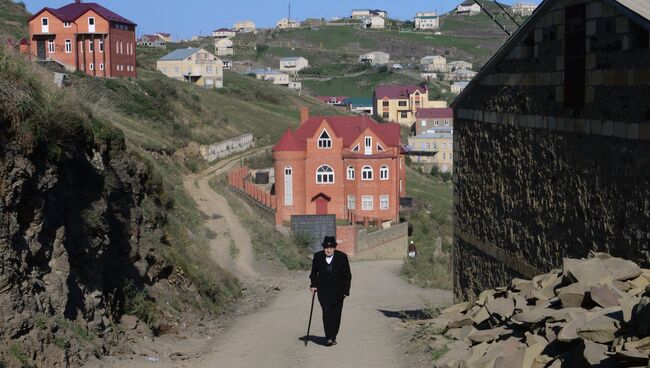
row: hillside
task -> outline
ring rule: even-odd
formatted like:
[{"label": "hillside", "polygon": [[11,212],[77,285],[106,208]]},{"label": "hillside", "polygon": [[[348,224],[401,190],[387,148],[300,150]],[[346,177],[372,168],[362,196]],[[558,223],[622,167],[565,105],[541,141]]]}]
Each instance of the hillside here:
[{"label": "hillside", "polygon": [[4,46],[5,40],[10,39],[16,41],[28,37],[26,24],[28,19],[31,15],[27,11],[23,2],[16,2],[9,0],[0,1],[0,41]]}]

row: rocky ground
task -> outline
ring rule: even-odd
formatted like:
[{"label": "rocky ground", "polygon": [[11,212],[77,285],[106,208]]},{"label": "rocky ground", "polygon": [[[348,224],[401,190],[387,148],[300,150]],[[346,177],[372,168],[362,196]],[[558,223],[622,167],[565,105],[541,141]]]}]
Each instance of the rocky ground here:
[{"label": "rocky ground", "polygon": [[527,368],[560,367],[644,367],[650,365],[650,270],[641,268],[633,262],[598,252],[587,259],[565,259],[562,269],[539,275],[530,280],[513,279],[509,286],[482,292],[476,301],[457,304],[443,310],[437,318],[424,322],[418,336],[427,339],[429,348],[436,355],[441,355],[435,367],[523,367]]}]

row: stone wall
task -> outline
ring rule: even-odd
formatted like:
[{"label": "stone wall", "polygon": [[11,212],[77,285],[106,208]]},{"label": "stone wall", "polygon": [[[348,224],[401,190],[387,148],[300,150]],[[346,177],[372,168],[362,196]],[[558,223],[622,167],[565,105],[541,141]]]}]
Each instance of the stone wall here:
[{"label": "stone wall", "polygon": [[405,258],[408,244],[408,223],[404,222],[389,228],[369,233],[365,229],[359,230],[357,245],[354,260],[360,260],[389,259],[401,259]]},{"label": "stone wall", "polygon": [[[638,262],[644,267],[650,266],[650,109],[647,102],[650,91],[650,70],[644,61],[650,58],[648,34],[615,9],[600,1],[559,0],[542,3],[534,21],[511,39],[519,44],[500,51],[455,103],[454,156],[455,207],[454,242],[454,294],[457,299],[473,299],[481,289],[504,285],[511,277],[531,277],[561,265],[563,257],[585,257],[590,250],[603,251]],[[584,4],[584,65],[578,65],[584,72],[583,90],[575,91],[576,74],[566,81],[565,42],[566,32],[565,7]]]},{"label": "stone wall", "polygon": [[201,146],[201,155],[209,162],[228,156],[234,153],[246,150],[254,145],[254,136],[250,133],[233,138],[215,143],[205,146]]}]

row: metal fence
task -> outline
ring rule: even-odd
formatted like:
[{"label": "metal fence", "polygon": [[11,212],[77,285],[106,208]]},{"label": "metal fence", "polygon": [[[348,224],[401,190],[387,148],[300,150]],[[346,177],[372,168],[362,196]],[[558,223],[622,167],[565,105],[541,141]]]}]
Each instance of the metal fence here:
[{"label": "metal fence", "polygon": [[321,246],[322,241],[325,236],[336,236],[336,219],[335,215],[293,215],[291,218],[291,229],[294,234],[298,236],[305,237],[309,242],[310,249],[315,252],[323,248]]}]

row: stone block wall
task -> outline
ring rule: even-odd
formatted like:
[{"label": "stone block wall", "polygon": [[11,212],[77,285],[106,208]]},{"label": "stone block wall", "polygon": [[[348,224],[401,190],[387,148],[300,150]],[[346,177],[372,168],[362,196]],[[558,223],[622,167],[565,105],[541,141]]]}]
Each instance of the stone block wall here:
[{"label": "stone block wall", "polygon": [[357,245],[354,259],[358,260],[385,259],[401,259],[405,258],[408,244],[408,223],[405,222],[391,227],[370,233],[363,229],[359,231]]},{"label": "stone block wall", "polygon": [[[453,262],[455,299],[472,299],[483,289],[506,284],[513,277],[530,277],[561,265],[562,257],[585,257],[590,250],[603,251],[638,262],[644,267],[650,266],[650,89],[650,51],[649,34],[616,9],[601,1],[559,0],[542,4],[534,22],[513,38],[515,46],[506,48],[481,72],[455,104],[454,154],[455,210]],[[576,86],[575,75],[566,75],[566,7],[584,4],[584,90],[578,93],[578,105],[567,103],[565,92]]]}]

